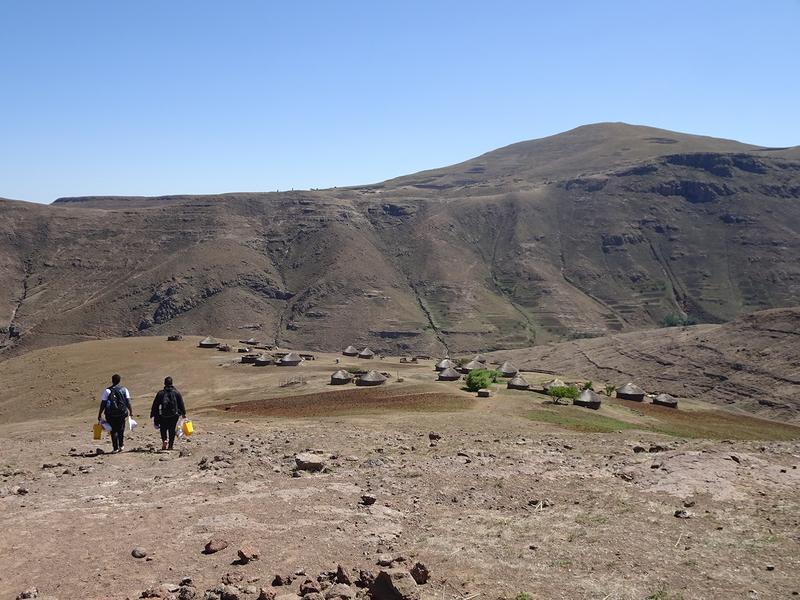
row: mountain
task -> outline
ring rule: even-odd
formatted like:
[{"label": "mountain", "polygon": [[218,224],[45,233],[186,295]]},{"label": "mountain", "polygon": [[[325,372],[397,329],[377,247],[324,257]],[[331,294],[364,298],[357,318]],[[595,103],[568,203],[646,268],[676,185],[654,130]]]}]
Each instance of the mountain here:
[{"label": "mountain", "polygon": [[452,352],[526,347],[564,338],[589,337],[654,327],[666,317],[716,324],[755,310],[800,304],[800,153],[797,148],[773,149],[613,122],[586,126],[555,136],[511,145],[459,164],[360,187],[278,193],[238,193],[204,196],[62,198],[49,206],[0,199],[0,320],[6,356],[36,347],[120,335],[160,335],[175,332],[263,338],[287,346],[324,350],[363,344],[384,351]]}]

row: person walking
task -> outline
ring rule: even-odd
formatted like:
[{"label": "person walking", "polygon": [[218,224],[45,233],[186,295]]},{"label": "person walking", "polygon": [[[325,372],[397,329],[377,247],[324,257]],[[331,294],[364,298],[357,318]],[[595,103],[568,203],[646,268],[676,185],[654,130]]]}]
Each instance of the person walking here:
[{"label": "person walking", "polygon": [[178,390],[174,387],[172,378],[168,376],[164,381],[164,388],[157,393],[153,402],[150,415],[160,430],[162,442],[162,450],[172,450],[176,433],[176,428],[179,417],[186,418],[186,412],[184,402],[182,396]]},{"label": "person walking", "polygon": [[111,436],[114,453],[124,451],[124,434],[127,418],[133,416],[129,390],[125,387],[120,385],[121,379],[120,374],[113,374],[112,379],[112,384],[102,392],[98,418],[98,422],[102,422],[103,413],[105,413],[105,419],[111,427]]}]

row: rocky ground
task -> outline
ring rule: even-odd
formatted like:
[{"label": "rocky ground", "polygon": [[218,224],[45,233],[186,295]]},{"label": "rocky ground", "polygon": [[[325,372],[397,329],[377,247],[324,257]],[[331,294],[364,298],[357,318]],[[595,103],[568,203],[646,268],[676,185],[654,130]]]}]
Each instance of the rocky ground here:
[{"label": "rocky ground", "polygon": [[1,425],[0,596],[70,599],[194,598],[312,600],[370,597],[378,600],[512,598],[523,592],[534,598],[780,598],[800,594],[798,547],[800,543],[800,443],[690,440],[632,431],[585,435],[530,421],[523,415],[532,397],[495,396],[482,404],[450,412],[387,412],[376,415],[283,419],[211,409],[195,415],[197,433],[173,452],[156,451],[157,432],[143,426],[129,436],[124,454],[110,455],[108,441],[91,442],[86,418]]}]

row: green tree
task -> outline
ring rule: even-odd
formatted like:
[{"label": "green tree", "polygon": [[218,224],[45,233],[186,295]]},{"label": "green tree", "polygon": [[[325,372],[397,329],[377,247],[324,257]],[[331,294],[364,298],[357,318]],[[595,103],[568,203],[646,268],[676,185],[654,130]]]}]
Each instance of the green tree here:
[{"label": "green tree", "polygon": [[466,377],[466,386],[468,390],[475,392],[480,389],[487,388],[493,383],[497,381],[498,376],[501,375],[497,371],[485,369],[477,369],[469,372]]},{"label": "green tree", "polygon": [[548,395],[552,397],[555,404],[561,404],[561,399],[577,399],[579,395],[578,389],[572,386],[556,386],[550,388],[547,392]]}]

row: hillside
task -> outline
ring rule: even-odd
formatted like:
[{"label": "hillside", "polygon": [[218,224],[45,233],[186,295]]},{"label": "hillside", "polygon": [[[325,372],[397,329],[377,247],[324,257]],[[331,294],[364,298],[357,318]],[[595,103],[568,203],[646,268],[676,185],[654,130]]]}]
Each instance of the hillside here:
[{"label": "hillside", "polygon": [[176,332],[236,337],[253,335],[288,346],[335,350],[350,343],[387,351],[452,352],[522,347],[566,338],[604,335],[653,327],[670,314],[710,323],[727,321],[744,312],[797,304],[800,297],[800,162],[795,149],[769,150],[729,141],[622,124],[599,124],[497,150],[461,164],[367,186],[313,191],[137,198],[98,197],[62,199],[50,206],[0,200],[0,333],[7,357],[32,348],[96,338]]},{"label": "hillside", "polygon": [[769,310],[743,316],[731,322],[719,325],[703,325],[619,334],[604,338],[579,340],[491,354],[493,360],[512,360],[521,369],[550,370],[600,382],[609,381],[619,386],[631,380],[652,393],[666,392],[680,398],[692,398],[784,420],[797,420],[800,416],[800,308]]}]

